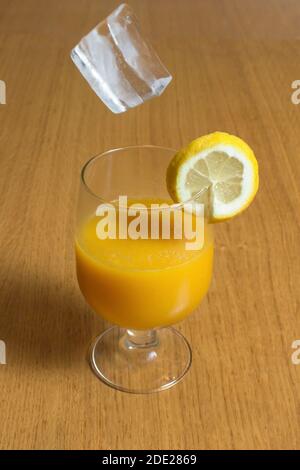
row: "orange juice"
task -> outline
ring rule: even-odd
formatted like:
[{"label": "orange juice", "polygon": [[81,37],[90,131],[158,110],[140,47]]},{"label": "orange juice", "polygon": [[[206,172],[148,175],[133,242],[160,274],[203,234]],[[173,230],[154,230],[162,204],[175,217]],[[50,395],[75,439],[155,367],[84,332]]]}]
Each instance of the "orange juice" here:
[{"label": "orange juice", "polygon": [[126,328],[139,329],[146,329],[173,324],[181,320],[195,309],[207,292],[211,280],[213,259],[213,243],[212,230],[209,225],[205,225],[204,245],[201,250],[186,250],[185,240],[173,239],[110,239],[100,240],[96,234],[96,228],[99,218],[92,215],[79,229],[76,239],[76,249],[77,275],[80,288],[89,305],[99,314],[108,321]]}]

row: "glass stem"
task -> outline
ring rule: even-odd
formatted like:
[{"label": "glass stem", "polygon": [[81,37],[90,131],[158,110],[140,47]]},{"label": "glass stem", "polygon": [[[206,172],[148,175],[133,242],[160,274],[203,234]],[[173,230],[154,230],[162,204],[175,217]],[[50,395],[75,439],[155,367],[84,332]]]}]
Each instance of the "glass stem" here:
[{"label": "glass stem", "polygon": [[123,338],[123,344],[126,349],[142,349],[152,347],[158,345],[158,338],[157,331],[153,329],[151,330],[137,330],[127,329]]}]

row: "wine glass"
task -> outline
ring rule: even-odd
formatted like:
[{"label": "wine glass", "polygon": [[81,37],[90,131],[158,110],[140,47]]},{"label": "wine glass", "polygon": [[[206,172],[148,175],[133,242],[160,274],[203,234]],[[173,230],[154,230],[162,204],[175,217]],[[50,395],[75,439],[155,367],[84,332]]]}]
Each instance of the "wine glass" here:
[{"label": "wine glass", "polygon": [[[167,389],[181,380],[191,366],[191,348],[182,334],[170,326],[182,320],[196,309],[209,288],[213,263],[213,239],[212,228],[205,219],[206,211],[199,212],[200,203],[205,206],[209,198],[209,188],[195,194],[189,205],[189,214],[194,222],[201,218],[202,224],[195,225],[197,230],[203,232],[202,243],[196,248],[188,248],[186,235],[179,237],[175,235],[174,222],[177,216],[183,213],[184,204],[172,202],[167,190],[166,181],[167,168],[176,151],[168,148],[145,145],[111,150],[91,158],[82,168],[76,228],[76,264],[78,281],[81,291],[89,305],[95,312],[114,325],[99,335],[91,345],[90,358],[93,371],[105,383],[119,390],[135,393],[147,393]],[[138,236],[137,225],[132,210],[132,206],[140,208],[141,219],[146,223],[148,236]],[[167,238],[162,232],[163,220],[168,220],[171,228]],[[153,219],[158,223],[158,230],[151,234]],[[134,222],[135,236],[129,238],[128,233]],[[121,220],[125,225],[126,233],[120,229]],[[125,205],[120,204],[120,199],[128,201]]]}]

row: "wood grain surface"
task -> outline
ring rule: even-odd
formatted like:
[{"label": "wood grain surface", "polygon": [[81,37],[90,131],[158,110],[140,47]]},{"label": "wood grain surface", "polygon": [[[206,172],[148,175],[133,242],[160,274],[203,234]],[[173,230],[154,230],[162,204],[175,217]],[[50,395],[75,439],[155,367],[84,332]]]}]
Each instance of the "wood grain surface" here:
[{"label": "wood grain surface", "polygon": [[[291,363],[292,342],[300,337],[300,189],[300,107],[291,103],[291,83],[300,77],[299,45],[300,2],[294,0],[130,0],[144,31],[175,78],[163,96],[125,114],[113,115],[96,97],[70,61],[69,52],[82,36],[119,4],[113,0],[0,0],[0,77],[7,85],[7,105],[0,105],[1,206],[0,337],[7,346],[7,365],[0,365],[0,449],[53,449],[295,449],[300,447],[300,367]],[[86,352],[91,339],[107,327],[84,302],[74,277],[73,228],[81,165],[92,155],[113,147],[147,143],[178,148],[198,136],[216,130],[223,130],[239,135],[254,148],[260,165],[261,187],[255,202],[243,216],[216,227],[216,250],[214,278],[209,294],[196,313],[178,326],[192,344],[193,366],[183,382],[168,391],[147,396],[128,395],[108,388],[92,374],[86,361]]]}]

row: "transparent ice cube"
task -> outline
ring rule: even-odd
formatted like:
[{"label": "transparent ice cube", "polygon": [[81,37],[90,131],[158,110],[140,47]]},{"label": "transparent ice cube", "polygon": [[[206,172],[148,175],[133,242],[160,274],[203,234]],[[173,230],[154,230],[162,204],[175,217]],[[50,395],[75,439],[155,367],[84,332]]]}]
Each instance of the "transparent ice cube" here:
[{"label": "transparent ice cube", "polygon": [[120,113],[138,105],[151,98],[160,95],[168,85],[172,78],[168,71],[162,63],[152,47],[145,41],[140,32],[136,18],[129,6],[123,3],[111,13],[108,17],[87,34],[71,52],[71,57],[81,73],[98,96],[113,113]]}]

